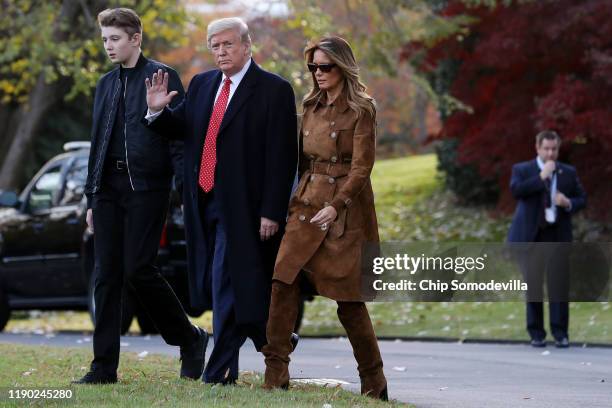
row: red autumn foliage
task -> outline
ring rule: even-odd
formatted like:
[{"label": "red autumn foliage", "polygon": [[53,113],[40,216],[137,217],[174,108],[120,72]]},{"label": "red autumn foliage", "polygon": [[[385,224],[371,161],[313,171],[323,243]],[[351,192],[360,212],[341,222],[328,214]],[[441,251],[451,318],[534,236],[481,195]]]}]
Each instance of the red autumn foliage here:
[{"label": "red autumn foliage", "polygon": [[[442,64],[456,64],[457,68],[449,83],[449,93],[474,109],[473,113],[455,112],[447,118],[441,130],[434,138],[459,138],[458,159],[462,164],[474,164],[483,178],[496,178],[500,191],[498,209],[509,210],[515,206],[508,185],[512,163],[535,158],[534,137],[539,130],[555,128],[563,138],[561,158],[577,167],[579,175],[589,196],[589,215],[608,221],[612,218],[612,213],[609,209],[612,196],[612,5],[609,0],[558,0],[553,1],[515,2],[508,6],[469,8],[459,1],[451,1],[442,12],[445,16],[470,15],[478,19],[464,38],[455,37],[446,39],[428,50],[420,65],[422,70],[433,75]],[[420,45],[411,44],[406,47],[404,57],[415,57]]]}]

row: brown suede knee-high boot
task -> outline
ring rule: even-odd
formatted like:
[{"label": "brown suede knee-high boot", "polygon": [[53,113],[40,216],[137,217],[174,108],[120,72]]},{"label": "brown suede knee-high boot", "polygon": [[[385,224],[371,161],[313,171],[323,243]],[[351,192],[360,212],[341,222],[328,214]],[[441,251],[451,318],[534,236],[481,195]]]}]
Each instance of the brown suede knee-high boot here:
[{"label": "brown suede knee-high boot", "polygon": [[262,353],[264,354],[266,367],[264,388],[268,389],[277,388],[287,388],[289,384],[289,376],[288,365],[290,360],[289,355],[292,350],[291,337],[295,324],[298,311],[299,299],[300,294],[298,280],[296,279],[293,284],[289,285],[275,280],[272,284],[272,288],[271,301],[266,331],[267,341],[269,343],[262,348]]},{"label": "brown suede knee-high boot", "polygon": [[347,333],[348,338],[352,346],[355,358],[358,364],[358,369],[361,382],[361,393],[379,399],[388,400],[386,379],[383,372],[383,362],[380,353],[377,341],[367,309],[363,302],[338,302],[338,307],[337,314]]}]

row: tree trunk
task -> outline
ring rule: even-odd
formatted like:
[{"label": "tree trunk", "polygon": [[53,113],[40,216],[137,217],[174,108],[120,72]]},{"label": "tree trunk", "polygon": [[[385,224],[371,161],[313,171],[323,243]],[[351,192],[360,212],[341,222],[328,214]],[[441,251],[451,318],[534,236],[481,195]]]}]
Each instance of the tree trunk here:
[{"label": "tree trunk", "polygon": [[57,91],[59,87],[57,82],[50,84],[45,83],[44,75],[41,74],[38,79],[28,98],[28,105],[21,105],[11,117],[11,121],[8,126],[14,130],[8,137],[12,140],[2,163],[0,170],[0,189],[18,189],[22,176],[22,164],[28,150],[32,147],[36,132],[50,107],[57,102],[61,97]]},{"label": "tree trunk", "polygon": [[414,132],[413,136],[417,143],[418,148],[422,148],[423,144],[427,138],[428,134],[427,123],[427,109],[429,101],[425,92],[420,87],[416,86],[413,93],[414,100],[413,104]]},{"label": "tree trunk", "polygon": [[5,156],[9,149],[11,140],[8,135],[14,135],[14,129],[9,129],[9,124],[12,123],[10,119],[16,110],[17,106],[13,104],[0,104],[0,129],[2,129],[2,133],[0,135],[0,164]]},{"label": "tree trunk", "polygon": [[[49,110],[63,95],[62,89],[60,85],[62,81],[50,83],[46,83],[44,74],[40,73],[38,77],[35,86],[29,93],[27,103],[21,105],[11,114],[5,114],[4,121],[0,121],[4,128],[3,140],[0,145],[5,147],[5,140],[10,140],[8,149],[2,149],[6,154],[0,156],[1,161],[0,174],[0,189],[15,189],[19,187],[19,183],[22,177],[22,164],[28,151],[32,147],[37,131]],[[78,1],[64,0],[57,18],[52,36],[57,44],[66,41],[74,30],[74,22],[77,21],[78,14],[81,9],[81,5]],[[48,64],[53,64],[53,61],[48,61]]]}]

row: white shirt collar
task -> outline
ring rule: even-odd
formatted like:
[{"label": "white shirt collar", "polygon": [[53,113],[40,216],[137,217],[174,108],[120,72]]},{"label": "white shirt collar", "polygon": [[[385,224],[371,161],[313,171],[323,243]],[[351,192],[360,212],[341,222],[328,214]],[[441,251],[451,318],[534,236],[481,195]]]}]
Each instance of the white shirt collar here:
[{"label": "white shirt collar", "polygon": [[543,170],[544,164],[544,163],[540,157],[539,155],[537,156],[536,157],[537,164],[541,171],[542,168]]},{"label": "white shirt collar", "polygon": [[[238,86],[248,70],[251,64],[251,58],[249,58],[245,64],[241,69],[241,70],[228,78],[232,81],[232,85]],[[224,73],[222,76],[222,83],[224,82],[227,77]]]}]

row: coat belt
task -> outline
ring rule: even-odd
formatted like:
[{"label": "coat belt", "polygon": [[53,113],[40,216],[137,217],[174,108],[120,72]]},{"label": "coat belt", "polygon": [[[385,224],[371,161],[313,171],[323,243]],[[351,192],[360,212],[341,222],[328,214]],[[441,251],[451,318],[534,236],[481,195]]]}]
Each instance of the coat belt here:
[{"label": "coat belt", "polygon": [[327,175],[333,177],[341,177],[345,176],[349,173],[351,166],[350,161],[341,163],[329,161],[311,160],[309,167],[311,174],[322,174]]}]

